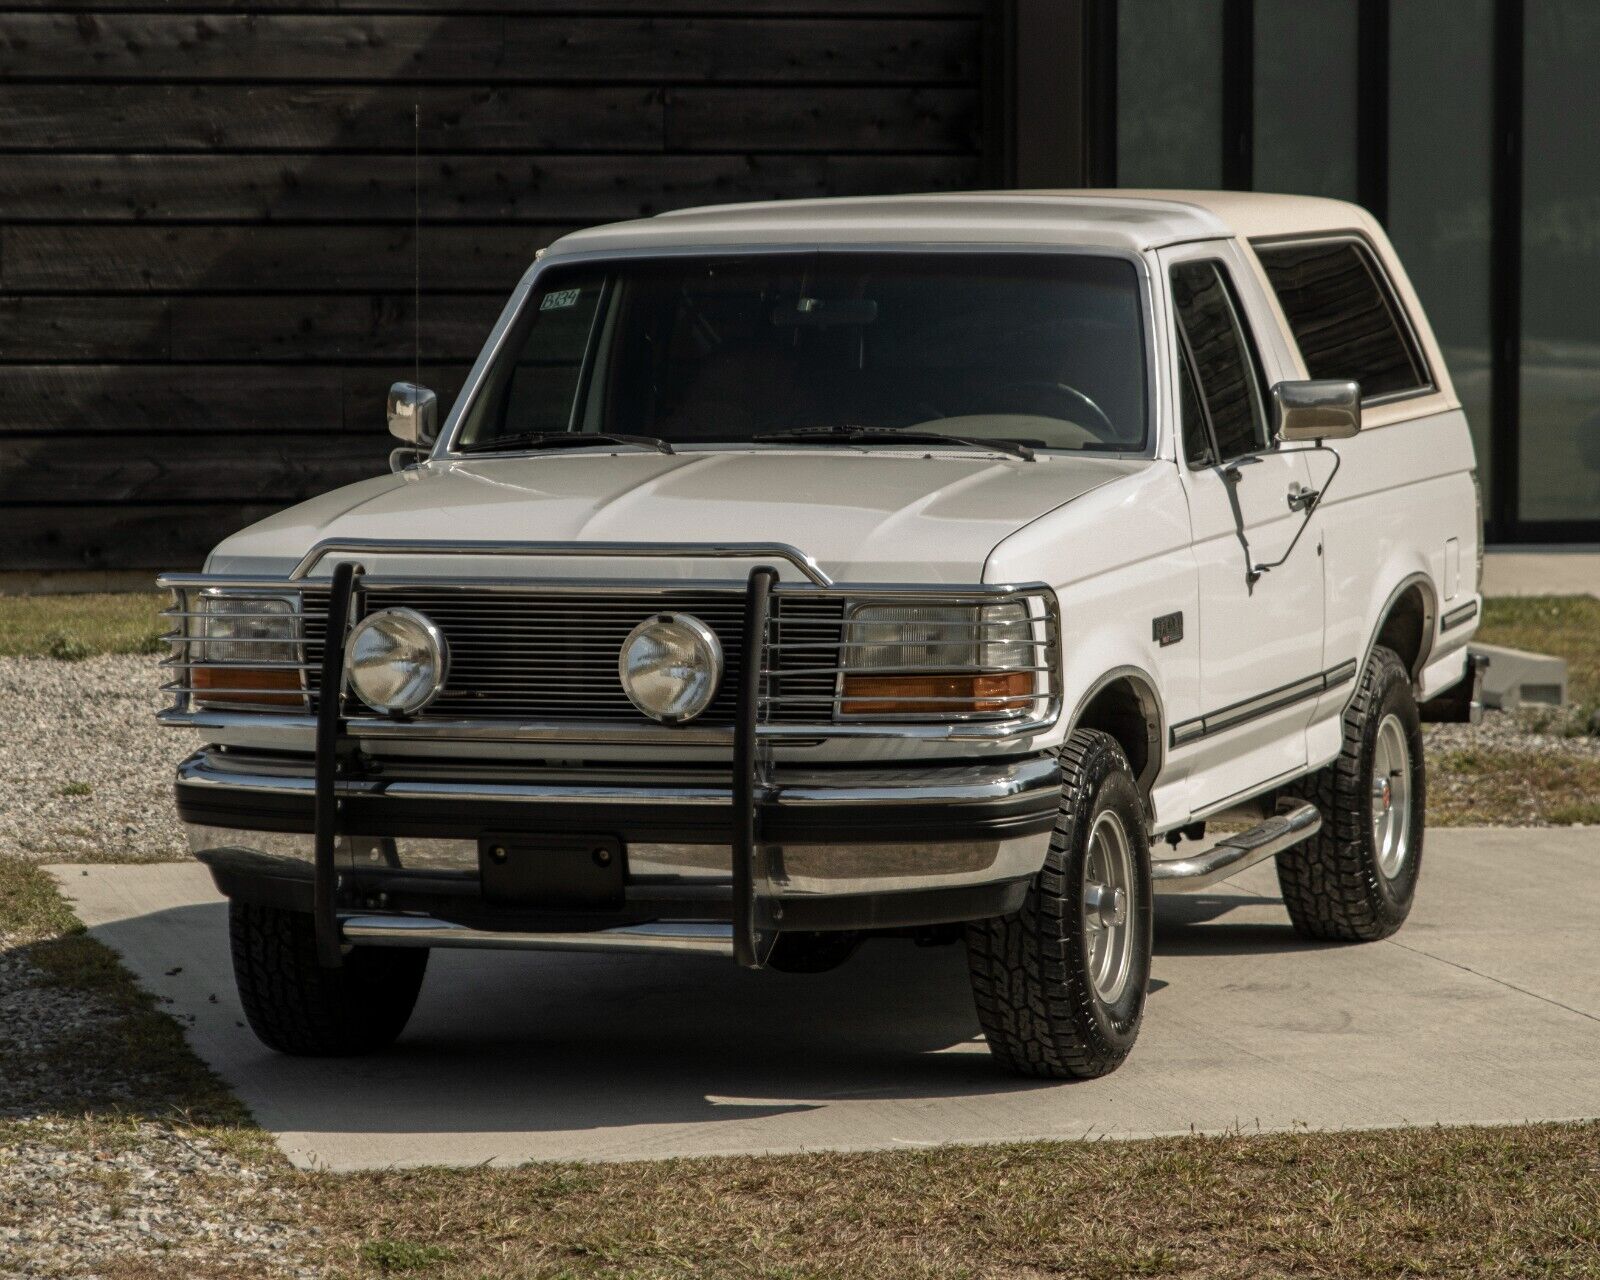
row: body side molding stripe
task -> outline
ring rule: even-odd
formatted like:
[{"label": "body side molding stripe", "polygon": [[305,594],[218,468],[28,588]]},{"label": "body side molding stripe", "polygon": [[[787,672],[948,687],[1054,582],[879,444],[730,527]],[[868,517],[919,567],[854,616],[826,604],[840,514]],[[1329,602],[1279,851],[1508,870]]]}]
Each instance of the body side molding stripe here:
[{"label": "body side molding stripe", "polygon": [[1439,629],[1441,634],[1451,630],[1472,620],[1478,614],[1479,606],[1477,601],[1472,601],[1444,615],[1441,620]]},{"label": "body side molding stripe", "polygon": [[1351,658],[1335,667],[1173,726],[1170,735],[1171,746],[1176,748],[1259,718],[1290,706],[1319,696],[1352,680],[1357,673],[1357,662]]}]

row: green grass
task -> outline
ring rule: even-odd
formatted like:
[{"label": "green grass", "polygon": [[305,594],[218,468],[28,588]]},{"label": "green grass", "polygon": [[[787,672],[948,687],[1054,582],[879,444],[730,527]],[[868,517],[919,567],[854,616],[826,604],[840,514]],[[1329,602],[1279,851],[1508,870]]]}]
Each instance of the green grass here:
[{"label": "green grass", "polygon": [[1584,708],[1600,707],[1600,599],[1588,596],[1499,597],[1486,600],[1483,619],[1476,639],[1489,643],[1562,657],[1568,662],[1569,700]]},{"label": "green grass", "polygon": [[157,613],[166,606],[166,597],[156,593],[54,595],[50,596],[0,596],[0,657],[51,657],[71,661],[104,654],[145,654],[165,651],[159,636],[169,629]]},{"label": "green grass", "polygon": [[434,1270],[438,1264],[451,1260],[454,1251],[439,1245],[420,1245],[408,1241],[381,1239],[366,1242],[360,1246],[359,1255],[361,1262],[383,1275],[416,1273]]},{"label": "green grass", "polygon": [[0,857],[0,935],[11,940],[13,944],[25,944],[77,933],[81,928],[50,876],[37,867],[13,858]]},{"label": "green grass", "polygon": [[1600,758],[1555,751],[1476,748],[1461,750],[1428,750],[1428,823],[1432,826],[1600,824]]}]

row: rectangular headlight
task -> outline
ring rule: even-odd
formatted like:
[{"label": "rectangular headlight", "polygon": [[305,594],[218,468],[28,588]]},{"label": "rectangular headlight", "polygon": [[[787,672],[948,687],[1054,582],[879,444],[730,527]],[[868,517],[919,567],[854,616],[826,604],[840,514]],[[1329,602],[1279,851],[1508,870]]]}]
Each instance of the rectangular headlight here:
[{"label": "rectangular headlight", "polygon": [[1013,599],[994,603],[857,603],[847,609],[838,709],[843,716],[916,720],[996,716],[1013,717],[1041,710],[1048,695],[1051,646],[1041,633],[1046,621],[1033,615],[1026,600]]},{"label": "rectangular headlight", "polygon": [[295,613],[292,601],[281,597],[203,596],[196,599],[195,612],[201,616],[191,619],[191,651],[193,661],[211,663],[298,662],[298,640]]},{"label": "rectangular headlight", "polygon": [[204,595],[187,595],[190,616],[175,659],[186,676],[180,686],[187,689],[197,706],[302,709],[307,705],[301,676],[299,623],[294,602],[283,596]]},{"label": "rectangular headlight", "polygon": [[1032,629],[1026,605],[1020,601],[978,605],[922,605],[860,604],[849,612],[843,665],[853,670],[934,671],[1008,670],[1035,666]]}]

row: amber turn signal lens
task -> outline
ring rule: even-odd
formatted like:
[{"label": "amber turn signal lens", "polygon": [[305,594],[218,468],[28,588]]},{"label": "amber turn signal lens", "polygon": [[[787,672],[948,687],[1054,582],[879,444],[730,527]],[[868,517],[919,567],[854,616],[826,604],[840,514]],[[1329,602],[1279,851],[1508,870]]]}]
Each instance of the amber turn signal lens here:
[{"label": "amber turn signal lens", "polygon": [[306,705],[299,674],[296,670],[251,668],[228,666],[195,667],[191,673],[195,701],[204,704],[243,704],[302,708]]},{"label": "amber turn signal lens", "polygon": [[1034,697],[1034,679],[1029,671],[992,674],[845,676],[841,711],[846,716],[967,713],[988,714],[1028,709]]}]

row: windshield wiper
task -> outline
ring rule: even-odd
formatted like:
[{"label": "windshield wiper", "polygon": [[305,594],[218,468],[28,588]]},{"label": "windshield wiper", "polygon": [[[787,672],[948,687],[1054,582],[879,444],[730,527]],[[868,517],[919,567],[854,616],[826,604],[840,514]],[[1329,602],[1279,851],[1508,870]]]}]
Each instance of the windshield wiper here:
[{"label": "windshield wiper", "polygon": [[670,455],[676,453],[669,443],[659,438],[627,434],[583,432],[525,432],[471,443],[459,447],[461,453],[478,453],[525,449],[555,449],[587,446],[597,444],[615,444],[632,446]]},{"label": "windshield wiper", "polygon": [[894,441],[928,444],[944,443],[1001,453],[1031,461],[1035,458],[1034,451],[1023,443],[1007,439],[979,439],[921,430],[845,425],[792,429],[755,435],[753,441],[792,441],[800,443],[830,441],[846,443],[890,442]]}]

